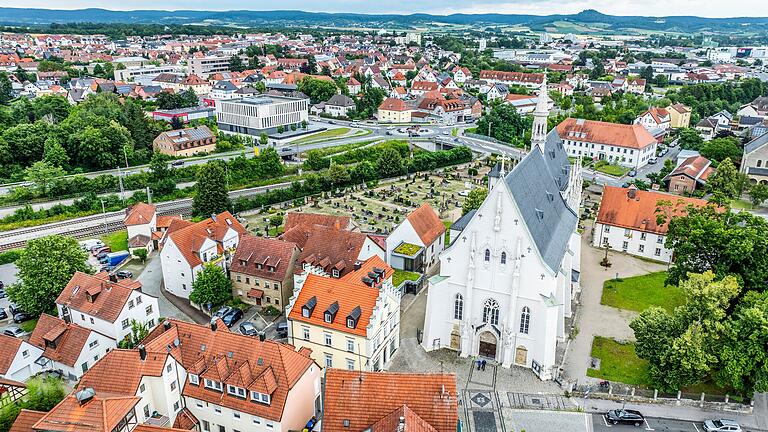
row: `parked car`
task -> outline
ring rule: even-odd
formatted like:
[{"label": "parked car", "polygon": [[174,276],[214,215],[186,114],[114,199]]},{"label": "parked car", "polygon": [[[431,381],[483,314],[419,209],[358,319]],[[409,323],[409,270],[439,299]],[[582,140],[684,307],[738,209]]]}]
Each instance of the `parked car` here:
[{"label": "parked car", "polygon": [[10,303],[8,307],[8,309],[11,314],[12,315],[22,311],[22,309],[20,307],[13,303]]},{"label": "parked car", "polygon": [[172,167],[173,166],[180,166],[184,165],[185,162],[182,160],[175,160],[171,162]]},{"label": "parked car", "polygon": [[627,175],[630,177],[635,177],[637,175],[637,171],[633,169],[634,170],[630,170]]},{"label": "parked car", "polygon": [[127,270],[121,270],[116,272],[116,276],[120,278],[132,278],[133,276],[132,272]]},{"label": "parked car", "polygon": [[258,333],[258,331],[254,324],[248,321],[244,322],[239,325],[239,330],[241,334],[248,336],[256,336]]},{"label": "parked car", "polygon": [[277,333],[278,337],[283,338],[287,338],[288,334],[288,325],[287,321],[283,321],[277,324]]},{"label": "parked car", "polygon": [[658,160],[656,157],[651,157],[650,159],[649,157],[648,163],[651,164],[656,164]]},{"label": "parked car", "polygon": [[100,255],[112,252],[110,247],[108,246],[101,246],[103,247],[94,248],[92,252],[92,254],[98,257]]},{"label": "parked car", "polygon": [[458,194],[459,196],[466,197],[469,195],[470,190],[461,190],[463,191],[459,191]]},{"label": "parked car", "polygon": [[242,310],[238,308],[232,308],[227,314],[222,317],[222,321],[223,321],[227,327],[232,327],[238,320],[242,318],[243,314]]},{"label": "parked car", "polygon": [[7,295],[4,289],[0,286],[0,299],[6,298]]},{"label": "parked car", "polygon": [[224,316],[232,310],[232,308],[228,306],[223,306],[215,313],[214,313],[213,317],[223,318]]},{"label": "parked car", "polygon": [[103,251],[105,252],[100,252],[100,253],[96,255],[96,257],[100,262],[105,261],[106,261],[107,254],[111,252]]},{"label": "parked car", "polygon": [[14,337],[18,337],[16,338],[23,336],[25,333],[20,327],[16,326],[9,326],[4,330],[3,334],[9,336]]},{"label": "parked car", "polygon": [[620,409],[611,410],[606,413],[605,416],[607,422],[614,425],[619,424],[628,424],[636,426],[641,426],[645,421],[644,416],[638,411],[634,410]]},{"label": "parked car", "polygon": [[3,308],[0,308],[0,320],[6,320],[8,317],[8,315]]},{"label": "parked car", "polygon": [[706,420],[704,423],[704,431],[709,432],[740,432],[743,430],[738,423],[733,420],[725,419],[717,419],[713,420]]},{"label": "parked car", "polygon": [[105,244],[100,241],[99,242],[91,245],[86,249],[90,252],[93,253],[94,250],[101,248],[105,246]]},{"label": "parked car", "polygon": [[115,268],[115,266],[114,266],[106,264],[100,268],[100,271],[110,272],[114,270]]},{"label": "parked car", "polygon": [[18,324],[19,323],[26,321],[32,318],[31,315],[23,311],[19,311],[19,312],[13,314],[13,322]]}]

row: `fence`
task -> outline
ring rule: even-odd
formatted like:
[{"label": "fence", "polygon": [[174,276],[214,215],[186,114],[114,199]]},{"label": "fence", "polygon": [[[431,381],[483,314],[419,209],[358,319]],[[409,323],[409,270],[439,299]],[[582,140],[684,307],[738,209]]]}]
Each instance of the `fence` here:
[{"label": "fence", "polygon": [[575,397],[620,400],[643,403],[674,404],[724,411],[751,414],[753,410],[753,403],[750,398],[735,396],[700,393],[684,393],[680,391],[672,393],[617,383],[610,383],[606,386],[592,385],[582,385],[567,383],[565,389]]}]

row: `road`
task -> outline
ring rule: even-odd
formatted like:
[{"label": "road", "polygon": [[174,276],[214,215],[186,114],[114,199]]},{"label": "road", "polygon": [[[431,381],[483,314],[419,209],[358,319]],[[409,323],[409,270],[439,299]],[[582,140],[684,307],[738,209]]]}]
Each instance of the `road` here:
[{"label": "road", "polygon": [[640,427],[636,427],[632,425],[611,425],[607,423],[602,415],[598,414],[592,414],[592,424],[594,432],[611,432],[634,431],[642,430],[651,431],[680,432],[704,432],[703,423],[687,421],[656,418],[646,418],[646,422]]}]

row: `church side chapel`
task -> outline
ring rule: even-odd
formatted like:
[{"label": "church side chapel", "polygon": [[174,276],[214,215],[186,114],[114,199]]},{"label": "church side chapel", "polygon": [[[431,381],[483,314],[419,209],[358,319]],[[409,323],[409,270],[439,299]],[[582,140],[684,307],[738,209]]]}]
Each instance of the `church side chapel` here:
[{"label": "church side chapel", "polygon": [[498,178],[489,177],[489,194],[455,241],[440,255],[441,273],[430,278],[422,344],[427,351],[445,348],[456,350],[463,357],[478,357],[496,361],[504,367],[515,365],[530,368],[542,379],[552,379],[556,366],[556,346],[567,338],[565,319],[572,316],[571,301],[578,287],[580,239],[577,229],[582,184],[580,159],[572,166],[555,128],[547,135],[547,99],[546,80],[541,87],[535,112],[532,135],[532,150],[508,173],[504,156]]}]

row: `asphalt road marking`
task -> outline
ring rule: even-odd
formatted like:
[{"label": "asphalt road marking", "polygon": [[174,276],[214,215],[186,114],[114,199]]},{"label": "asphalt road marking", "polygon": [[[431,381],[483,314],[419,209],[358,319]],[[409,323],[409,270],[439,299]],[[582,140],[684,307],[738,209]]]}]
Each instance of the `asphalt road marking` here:
[{"label": "asphalt road marking", "polygon": [[603,420],[606,427],[612,427],[612,426],[608,424],[606,417],[603,415],[601,415],[601,417]]},{"label": "asphalt road marking", "polygon": [[691,424],[693,425],[696,432],[700,432],[696,424],[694,423]]},{"label": "asphalt road marking", "polygon": [[646,430],[651,431],[655,430],[649,426],[651,425],[649,425],[647,419],[644,419],[644,422],[646,426]]}]

